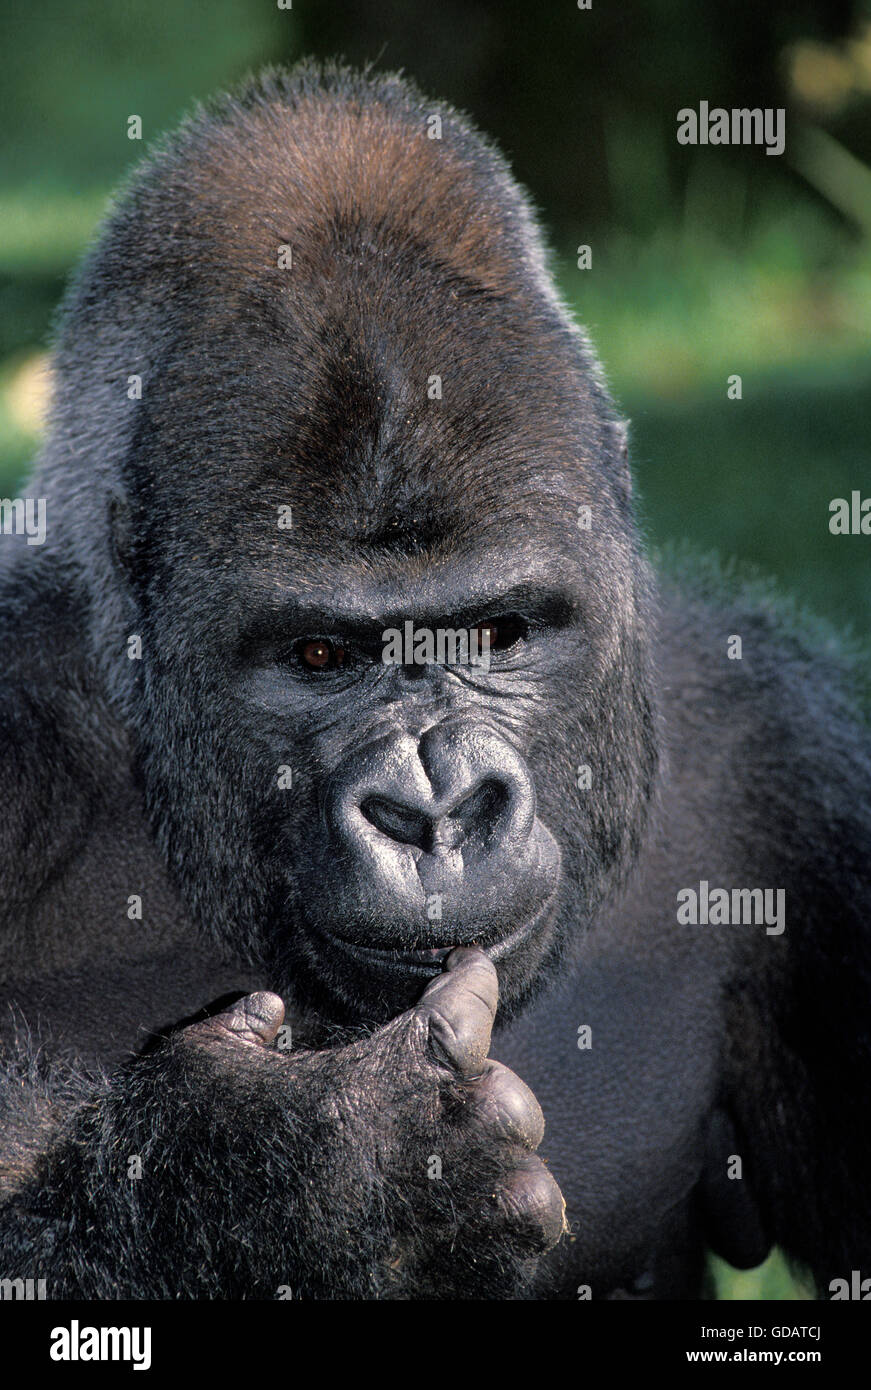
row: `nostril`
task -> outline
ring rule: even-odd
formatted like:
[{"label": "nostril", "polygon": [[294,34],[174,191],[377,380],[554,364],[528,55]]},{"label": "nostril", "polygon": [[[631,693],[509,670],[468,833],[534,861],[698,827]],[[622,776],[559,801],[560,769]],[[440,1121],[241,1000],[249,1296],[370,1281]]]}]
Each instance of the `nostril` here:
[{"label": "nostril", "polygon": [[383,834],[399,842],[424,847],[426,841],[431,835],[431,828],[427,818],[410,808],[388,799],[376,796],[371,796],[364,799],[360,807],[362,815]]},{"label": "nostril", "polygon": [[508,833],[511,823],[522,811],[524,800],[521,789],[510,779],[497,775],[486,776],[470,790],[456,793],[452,804],[422,808],[384,794],[367,793],[357,804],[361,816],[381,834],[397,843],[415,846],[430,855],[460,849],[467,843],[491,850]]},{"label": "nostril", "polygon": [[476,834],[484,838],[493,831],[510,799],[508,789],[503,782],[491,778],[486,780],[449,813],[447,820],[452,823],[453,838],[462,840]]}]

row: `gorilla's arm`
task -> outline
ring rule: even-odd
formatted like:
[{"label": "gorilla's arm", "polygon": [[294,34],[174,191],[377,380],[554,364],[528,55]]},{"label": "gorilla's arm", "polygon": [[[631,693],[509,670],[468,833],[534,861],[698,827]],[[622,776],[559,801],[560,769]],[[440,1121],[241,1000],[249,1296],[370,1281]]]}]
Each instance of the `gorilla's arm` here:
[{"label": "gorilla's arm", "polygon": [[[820,1297],[827,1297],[832,1278],[849,1278],[852,1269],[868,1270],[871,1253],[871,1210],[867,1179],[871,1166],[871,1133],[866,1118],[871,1088],[871,1046],[868,1023],[871,994],[871,772],[857,742],[851,769],[817,763],[814,802],[817,824],[801,824],[812,807],[793,800],[795,844],[803,847],[806,857],[786,886],[792,913],[784,932],[793,934],[784,971],[767,962],[734,983],[730,992],[727,1081],[739,1137],[737,1152],[749,1155],[752,1178],[770,1238],[813,1273]],[[835,788],[831,776],[842,770],[846,778]]]},{"label": "gorilla's arm", "polygon": [[[871,1203],[866,1176],[871,1169],[871,1132],[866,1121],[871,1082],[871,744],[863,699],[863,657],[850,657],[821,624],[804,617],[799,628],[789,612],[731,595],[730,629],[744,635],[744,659],[718,688],[700,698],[720,742],[719,754],[708,757],[722,799],[712,818],[736,846],[735,860],[743,865],[743,882],[784,890],[785,924],[782,934],[731,926],[732,960],[725,984],[724,1103],[734,1125],[734,1139],[720,1144],[714,1179],[714,1226],[732,1228],[725,1242],[708,1232],[711,1243],[735,1263],[744,1244],[759,1256],[756,1210],[767,1239],[812,1271],[823,1298],[831,1280],[868,1267],[871,1256]],[[696,650],[704,651],[705,634],[716,630],[714,614],[708,609],[684,622]],[[744,1158],[744,1180],[721,1182],[732,1153]]]},{"label": "gorilla's arm", "polygon": [[[283,1288],[302,1298],[504,1296],[518,1293],[534,1270],[537,1255],[557,1239],[563,1227],[563,1198],[535,1151],[543,1133],[542,1113],[527,1086],[487,1055],[497,996],[496,970],[481,952],[460,949],[426,990],[420,1005],[357,1044],[323,1052],[285,1054],[271,1046],[284,1016],[280,999],[272,994],[253,994],[223,1013],[175,1033],[156,1052],[133,1059],[109,1080],[80,1087],[70,1119],[34,1154],[39,1132],[51,1131],[51,1098],[23,1088],[21,1072],[8,1071],[10,1116],[3,1167],[7,1191],[0,1219],[1,1264],[16,1277],[45,1278],[50,1297],[277,1297]],[[75,1086],[68,1083],[61,1108],[69,1107]]]}]

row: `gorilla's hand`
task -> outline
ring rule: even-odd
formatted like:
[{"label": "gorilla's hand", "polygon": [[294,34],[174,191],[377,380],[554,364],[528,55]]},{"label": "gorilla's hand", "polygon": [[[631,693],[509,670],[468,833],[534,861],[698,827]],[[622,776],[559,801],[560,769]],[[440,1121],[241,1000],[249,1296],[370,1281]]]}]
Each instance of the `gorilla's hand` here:
[{"label": "gorilla's hand", "polygon": [[[342,1291],[378,1297],[444,1297],[493,1295],[514,1291],[534,1269],[536,1256],[551,1246],[564,1230],[564,1203],[557,1184],[535,1152],[545,1130],[541,1109],[529,1088],[506,1067],[487,1057],[499,991],[496,970],[483,951],[460,948],[451,953],[444,973],[428,985],[419,1004],[363,1041],[332,1051],[285,1055],[270,1048],[284,1017],[280,999],[268,993],[249,996],[218,1016],[184,1030],[179,1041],[211,1052],[229,1082],[228,1063],[243,1094],[255,1088],[254,1108],[261,1110],[268,1094],[279,1106],[247,1136],[248,1152],[255,1168],[267,1125],[303,1180],[287,1186],[281,1212],[287,1263],[275,1276],[303,1296],[330,1296]],[[314,1236],[319,1248],[304,1255],[300,1247]],[[248,1174],[240,1186],[250,1191]]]},{"label": "gorilla's hand", "polygon": [[554,1180],[534,1153],[544,1129],[540,1107],[523,1081],[487,1055],[497,1000],[496,970],[482,951],[458,949],[415,1007],[360,1042],[323,1051],[285,1052],[273,1045],[283,1019],[283,1002],[273,993],[252,994],[217,1016],[181,1029],[156,1050],[135,1058],[83,1098],[68,1127],[49,1145],[34,1175],[0,1212],[0,1247],[14,1252],[26,1274],[46,1278],[50,1297],[404,1298],[503,1297],[522,1293],[540,1254],[557,1240],[563,1227],[563,1200]]}]

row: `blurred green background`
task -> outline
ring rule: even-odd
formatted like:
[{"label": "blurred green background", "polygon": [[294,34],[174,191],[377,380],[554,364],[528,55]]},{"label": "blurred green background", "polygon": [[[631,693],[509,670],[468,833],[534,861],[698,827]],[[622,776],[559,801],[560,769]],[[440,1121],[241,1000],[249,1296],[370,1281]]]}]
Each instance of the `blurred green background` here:
[{"label": "blurred green background", "polygon": [[[871,8],[854,0],[639,0],[579,10],[575,0],[378,0],[297,0],[286,10],[272,0],[46,0],[33,7],[2,0],[0,24],[0,495],[14,495],[36,447],[47,385],[46,352],[51,317],[68,273],[92,232],[120,175],[189,104],[262,64],[312,54],[405,69],[428,92],[455,102],[496,138],[531,191],[549,228],[565,297],[593,336],[621,405],[631,418],[636,479],[647,529],[653,543],[684,538],[772,574],[802,602],[866,642],[871,628],[871,537],[830,535],[829,500],[871,490]],[[702,100],[723,107],[787,107],[787,145],[782,158],[755,147],[678,146],[675,113]],[[807,1297],[776,1255],[759,1270],[740,1275],[711,1262],[720,1298]],[[144,141],[127,140],[127,119],[142,117]],[[742,376],[743,399],[727,399],[727,377]],[[592,267],[578,270],[576,247],[592,247]]]}]

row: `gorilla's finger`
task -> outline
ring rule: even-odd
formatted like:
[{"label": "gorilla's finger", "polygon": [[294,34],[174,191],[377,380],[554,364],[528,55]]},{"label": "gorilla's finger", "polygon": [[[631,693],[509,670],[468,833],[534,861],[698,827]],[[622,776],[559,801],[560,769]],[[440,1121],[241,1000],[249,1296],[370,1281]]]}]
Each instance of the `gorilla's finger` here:
[{"label": "gorilla's finger", "polygon": [[447,959],[445,972],[430,983],[416,1010],[428,1023],[430,1049],[439,1060],[445,1061],[466,1077],[479,1074],[486,1059],[498,1001],[498,979],[494,965],[484,953],[476,948],[456,948]]},{"label": "gorilla's finger", "polygon": [[486,1062],[482,1076],[469,1082],[468,1088],[473,1101],[472,1115],[475,1121],[496,1129],[505,1140],[519,1144],[530,1150],[536,1149],[543,1138],[545,1122],[541,1108],[531,1089],[511,1070],[497,1061],[491,1059]]},{"label": "gorilla's finger", "polygon": [[202,1022],[193,1025],[185,1031],[185,1036],[203,1043],[226,1040],[228,1035],[235,1041],[249,1046],[266,1047],[273,1042],[284,1020],[285,1011],[283,1002],[278,995],[270,992],[260,991],[244,997],[225,1010]]},{"label": "gorilla's finger", "polygon": [[548,1249],[556,1243],[567,1228],[565,1220],[565,1202],[559,1187],[550,1172],[535,1154],[524,1154],[520,1158],[504,1184],[495,1195],[497,1207],[523,1242],[539,1253]]}]

